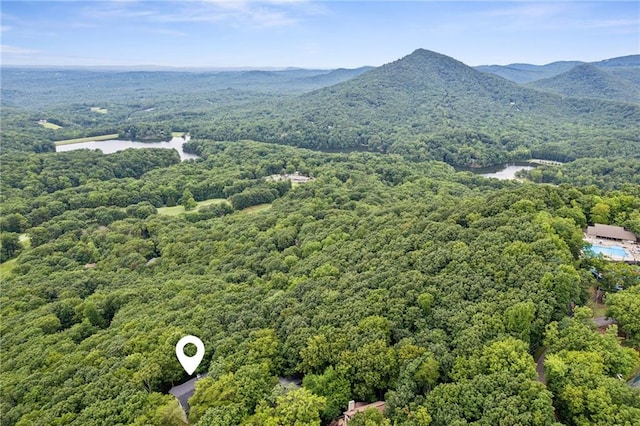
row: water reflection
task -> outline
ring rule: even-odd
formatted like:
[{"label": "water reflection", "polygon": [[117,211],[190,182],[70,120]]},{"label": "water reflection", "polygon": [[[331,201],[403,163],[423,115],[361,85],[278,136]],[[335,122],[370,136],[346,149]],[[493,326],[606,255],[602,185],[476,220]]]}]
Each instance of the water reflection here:
[{"label": "water reflection", "polygon": [[137,149],[142,148],[176,149],[178,152],[182,161],[200,158],[198,155],[183,152],[182,145],[187,141],[183,138],[179,137],[174,137],[171,141],[165,142],[143,142],[116,140],[98,141],[85,142],[81,143],[56,146],[56,152],[62,152],[83,149],[99,149],[105,154],[109,154],[131,148]]}]

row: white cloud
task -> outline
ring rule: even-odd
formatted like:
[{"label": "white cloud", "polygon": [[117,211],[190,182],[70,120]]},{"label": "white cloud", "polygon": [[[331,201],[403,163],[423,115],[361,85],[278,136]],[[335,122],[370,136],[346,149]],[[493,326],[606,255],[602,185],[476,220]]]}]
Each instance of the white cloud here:
[{"label": "white cloud", "polygon": [[229,25],[234,27],[259,28],[279,27],[292,25],[298,22],[304,12],[299,6],[308,4],[304,0],[264,0],[260,1],[242,0],[231,1],[225,0],[207,0],[199,4],[192,2],[186,2],[180,12],[159,16],[155,19],[166,22],[212,22]]},{"label": "white cloud", "polygon": [[150,33],[164,36],[177,37],[184,37],[188,35],[188,34],[184,32],[171,29],[165,29],[159,28],[157,29],[152,29],[148,30],[149,32]]},{"label": "white cloud", "polygon": [[577,24],[583,28],[620,28],[633,27],[637,32],[640,25],[640,18],[635,19],[608,19],[600,20],[584,21]]},{"label": "white cloud", "polygon": [[268,28],[289,26],[297,23],[308,16],[324,12],[324,6],[305,0],[196,0],[176,2],[172,1],[160,2],[142,2],[117,0],[109,2],[99,2],[83,9],[83,17],[89,21],[120,20],[134,20],[153,23],[188,23],[207,22],[239,28]]},{"label": "white cloud", "polygon": [[476,26],[513,31],[531,30],[542,31],[550,31],[559,30],[563,31],[600,29],[623,30],[632,30],[637,32],[640,25],[640,18],[613,19],[598,15],[589,2],[573,1],[575,2],[539,3],[521,3],[498,5],[491,9],[474,14]]},{"label": "white cloud", "polygon": [[0,45],[0,54],[23,55],[28,55],[38,53],[38,51],[33,49],[25,48],[18,47],[9,45]]},{"label": "white cloud", "polygon": [[489,17],[520,18],[537,18],[547,18],[552,16],[556,16],[566,11],[566,6],[562,3],[535,3],[533,4],[524,4],[513,6],[499,8],[480,13],[483,16]]}]

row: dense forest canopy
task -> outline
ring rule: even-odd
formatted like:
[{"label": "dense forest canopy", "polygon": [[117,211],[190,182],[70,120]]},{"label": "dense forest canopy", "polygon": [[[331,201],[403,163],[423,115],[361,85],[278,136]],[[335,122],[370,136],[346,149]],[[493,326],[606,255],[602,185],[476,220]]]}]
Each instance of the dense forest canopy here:
[{"label": "dense forest canopy", "polygon": [[[619,225],[640,235],[639,104],[563,97],[487,75],[445,56],[421,51],[377,69],[227,73],[114,73],[3,70],[2,141],[0,192],[0,309],[0,423],[10,425],[327,425],[348,408],[349,401],[385,401],[385,410],[357,414],[349,425],[633,425],[640,416],[640,393],[625,382],[640,371],[639,268],[584,255],[582,229],[593,223]],[[108,155],[89,150],[54,153],[54,140],[119,133],[124,137],[152,139],[175,132],[193,136],[184,148],[201,158],[182,162],[176,150],[132,149]],[[190,379],[175,357],[175,343],[187,333],[201,338],[206,351],[188,415],[168,389]],[[450,166],[494,164],[533,156],[571,162],[524,171],[522,180],[491,180]],[[606,292],[606,309],[592,303],[596,287]],[[592,318],[607,315],[617,323],[599,330]],[[302,184],[272,177],[296,174],[314,179]],[[45,89],[53,83],[69,99]]]}]

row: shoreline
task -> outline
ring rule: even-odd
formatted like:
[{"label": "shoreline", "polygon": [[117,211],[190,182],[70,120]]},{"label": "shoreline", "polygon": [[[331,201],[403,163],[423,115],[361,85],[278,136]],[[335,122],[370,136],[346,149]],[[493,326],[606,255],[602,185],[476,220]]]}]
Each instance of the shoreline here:
[{"label": "shoreline", "polygon": [[65,140],[53,142],[57,146],[68,145],[73,144],[91,142],[96,142],[109,140],[113,139],[117,139],[118,134],[107,134],[109,135],[94,136],[79,138]]}]

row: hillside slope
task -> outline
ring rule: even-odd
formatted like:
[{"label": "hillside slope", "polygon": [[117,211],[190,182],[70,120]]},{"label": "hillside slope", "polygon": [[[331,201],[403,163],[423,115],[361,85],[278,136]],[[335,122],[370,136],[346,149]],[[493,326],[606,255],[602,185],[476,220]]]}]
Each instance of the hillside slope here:
[{"label": "hillside slope", "polygon": [[[497,75],[512,81],[520,83],[526,83],[556,76],[568,71],[577,66],[586,63],[579,61],[559,61],[544,65],[522,64],[511,64],[503,66],[499,65],[483,65],[475,67],[477,70]],[[629,56],[618,57],[590,63],[589,64],[606,71],[611,74],[633,81],[637,84],[639,80],[640,72],[640,55],[627,55]]]},{"label": "hillside slope", "polygon": [[629,102],[640,102],[640,88],[628,81],[610,74],[590,64],[581,64],[566,72],[554,77],[533,82],[528,85],[531,87],[546,90],[568,96],[591,98],[598,98],[610,100],[617,100]]},{"label": "hillside slope", "polygon": [[499,65],[483,65],[475,67],[477,70],[493,74],[518,83],[525,83],[551,77],[567,71],[578,65],[584,63],[579,61],[559,61],[544,65],[537,65],[517,63],[503,66]]}]

